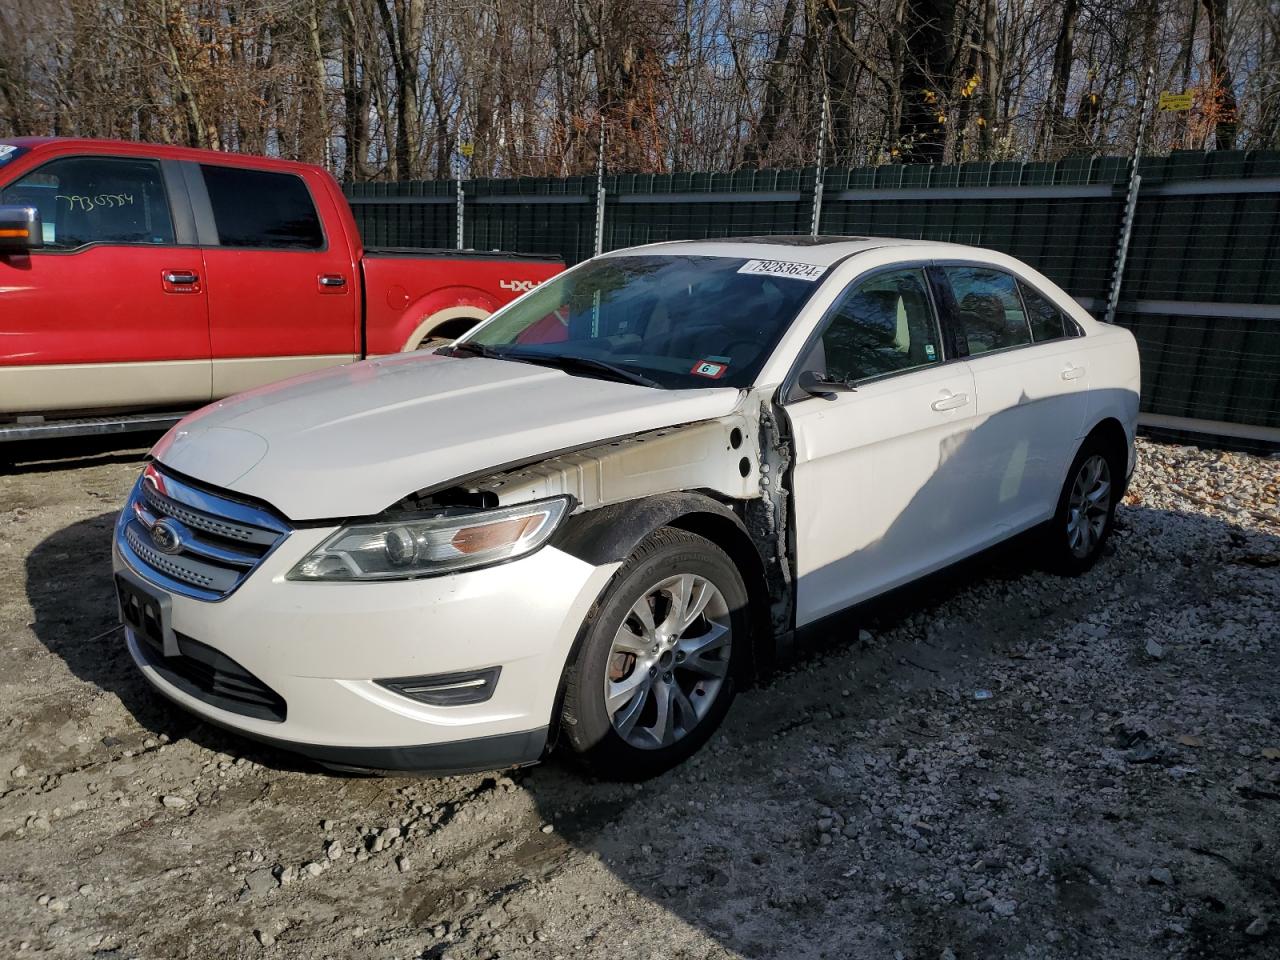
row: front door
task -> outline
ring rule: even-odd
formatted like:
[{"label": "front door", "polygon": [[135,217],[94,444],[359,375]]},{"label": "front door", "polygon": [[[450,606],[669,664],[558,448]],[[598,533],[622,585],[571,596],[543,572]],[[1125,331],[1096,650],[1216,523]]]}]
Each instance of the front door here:
[{"label": "front door", "polygon": [[172,201],[186,204],[180,185],[171,199],[159,161],[119,156],[62,156],[41,165],[0,190],[0,203],[35,206],[41,213],[45,246],[27,254],[0,257],[0,414],[26,414],[152,407],[186,409],[210,400],[210,359],[207,303],[201,254],[192,237],[176,237]]},{"label": "front door", "polygon": [[221,397],[302,372],[349,361],[359,355],[359,277],[345,236],[327,234],[323,223],[339,224],[339,216],[320,217],[317,204],[332,208],[331,197],[313,197],[305,180],[297,174],[202,163],[193,188],[193,202],[211,218],[216,237],[205,237],[204,260],[209,297],[214,397]]},{"label": "front door", "polygon": [[891,268],[855,282],[836,300],[802,366],[829,380],[847,381],[855,389],[825,398],[791,399],[785,407],[795,440],[794,491],[797,569],[797,625],[803,625],[940,567],[962,553],[971,535],[966,514],[969,462],[967,445],[976,406],[972,377],[965,362],[948,362],[922,268]]}]

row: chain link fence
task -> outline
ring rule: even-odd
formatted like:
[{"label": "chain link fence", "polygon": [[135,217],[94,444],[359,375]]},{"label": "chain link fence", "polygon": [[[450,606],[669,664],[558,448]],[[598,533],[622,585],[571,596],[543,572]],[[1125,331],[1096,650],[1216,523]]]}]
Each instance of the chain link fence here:
[{"label": "chain link fence", "polygon": [[1141,158],[1134,212],[1122,276],[1115,269],[1124,234],[1132,163],[1127,157],[1071,158],[1056,162],[886,166],[861,169],[794,170],[439,182],[357,183],[345,188],[368,246],[499,249],[559,255],[571,265],[603,251],[665,240],[777,234],[819,234],[905,237],[973,244],[1006,252],[1040,269],[1100,318],[1117,283],[1116,322],[1134,331],[1143,356],[1143,420],[1150,426],[1276,443],[1280,436],[1280,152],[1221,151]]}]

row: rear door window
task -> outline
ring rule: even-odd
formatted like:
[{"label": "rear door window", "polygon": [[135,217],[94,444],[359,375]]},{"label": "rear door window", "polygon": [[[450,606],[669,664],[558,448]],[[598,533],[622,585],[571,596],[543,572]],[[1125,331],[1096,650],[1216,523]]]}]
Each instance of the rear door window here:
[{"label": "rear door window", "polygon": [[965,339],[971,356],[1031,343],[1031,333],[1014,277],[996,269],[977,266],[946,266],[943,270],[951,286],[958,312],[962,335]]},{"label": "rear door window", "polygon": [[102,157],[64,157],[48,162],[0,190],[0,204],[34,206],[40,213],[46,250],[69,250],[95,243],[172,245],[175,241],[172,221],[159,163],[146,159]]},{"label": "rear door window", "polygon": [[1048,341],[1074,335],[1074,327],[1067,319],[1061,310],[1045,297],[1025,283],[1019,283],[1034,342]]},{"label": "rear door window", "polygon": [[224,247],[270,249],[319,250],[325,245],[321,222],[304,180],[297,175],[223,166],[202,164],[201,168],[211,203],[220,245]]}]

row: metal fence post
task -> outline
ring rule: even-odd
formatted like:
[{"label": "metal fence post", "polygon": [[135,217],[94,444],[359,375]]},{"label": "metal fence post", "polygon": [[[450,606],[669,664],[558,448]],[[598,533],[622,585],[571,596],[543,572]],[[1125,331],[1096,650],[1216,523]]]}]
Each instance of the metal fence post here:
[{"label": "metal fence post", "polygon": [[461,173],[461,168],[459,164],[456,182],[456,248],[460,250],[465,249],[464,237],[465,215],[465,195]]},{"label": "metal fence post", "polygon": [[604,171],[605,167],[604,156],[606,139],[604,115],[602,111],[600,122],[600,130],[597,169],[596,211],[594,241],[594,255],[599,256],[603,251],[605,216],[605,202]]},{"label": "metal fence post", "polygon": [[1104,319],[1108,323],[1113,323],[1118,304],[1130,240],[1132,233],[1141,181],[1138,169],[1147,123],[1148,106],[1154,81],[1154,67],[1149,67],[1140,105],[1139,125],[1132,158],[1127,198],[1114,260],[1113,272]]},{"label": "metal fence post", "polygon": [[829,116],[830,103],[828,94],[824,89],[816,164],[815,183],[812,207],[811,230],[811,237],[817,237],[819,233],[823,198],[824,182],[825,145]]}]

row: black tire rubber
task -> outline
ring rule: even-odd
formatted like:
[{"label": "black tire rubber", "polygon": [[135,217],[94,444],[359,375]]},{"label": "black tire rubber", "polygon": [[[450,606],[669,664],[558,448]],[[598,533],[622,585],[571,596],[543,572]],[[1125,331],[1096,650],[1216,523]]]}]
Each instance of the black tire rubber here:
[{"label": "black tire rubber", "polygon": [[[1082,445],[1067,472],[1053,519],[1042,529],[1041,544],[1041,555],[1045,567],[1053,572],[1066,576],[1079,576],[1090,570],[1102,555],[1114,526],[1115,514],[1127,464],[1121,461],[1116,451],[1099,437],[1091,435]],[[1083,463],[1092,455],[1100,455],[1106,460],[1110,473],[1112,495],[1102,533],[1092,550],[1084,557],[1077,557],[1070,548],[1067,527],[1068,507],[1072,486]]]},{"label": "black tire rubber", "polygon": [[[727,554],[709,540],[681,529],[663,526],[645,538],[618,571],[583,626],[584,635],[575,660],[568,666],[561,718],[561,733],[581,764],[604,779],[635,781],[651,778],[684,761],[706,743],[727,714],[740,682],[742,665],[747,662],[751,623],[748,594],[741,574]],[[692,573],[708,578],[720,591],[730,609],[732,637],[729,672],[709,712],[696,728],[666,748],[642,749],[627,743],[613,728],[604,703],[602,684],[612,642],[631,606],[656,582],[678,573]]]}]

